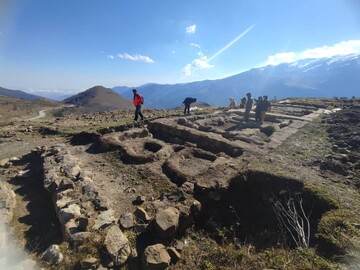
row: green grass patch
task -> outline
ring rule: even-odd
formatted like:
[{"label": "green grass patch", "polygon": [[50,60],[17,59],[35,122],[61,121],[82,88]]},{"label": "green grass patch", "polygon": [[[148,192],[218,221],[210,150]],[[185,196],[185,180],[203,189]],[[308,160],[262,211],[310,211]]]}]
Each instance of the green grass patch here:
[{"label": "green grass patch", "polygon": [[281,246],[262,250],[256,250],[254,246],[248,243],[237,243],[230,241],[226,243],[220,244],[202,233],[192,231],[190,237],[189,244],[181,254],[182,257],[177,265],[169,269],[178,269],[182,270],[189,269],[199,269],[203,270],[208,269],[226,270],[239,269],[268,269],[291,270],[333,270],[338,269],[338,265],[328,261],[316,254],[315,249],[289,249]]},{"label": "green grass patch", "polygon": [[357,218],[355,217],[353,213],[348,210],[342,209],[337,209],[328,212],[323,216],[319,223],[318,227],[318,231],[316,235],[319,242],[319,251],[325,256],[333,259],[340,260],[346,254],[348,250],[353,250],[355,249],[360,251],[359,247],[360,239],[360,234],[359,230],[355,229],[352,223],[358,222]]}]

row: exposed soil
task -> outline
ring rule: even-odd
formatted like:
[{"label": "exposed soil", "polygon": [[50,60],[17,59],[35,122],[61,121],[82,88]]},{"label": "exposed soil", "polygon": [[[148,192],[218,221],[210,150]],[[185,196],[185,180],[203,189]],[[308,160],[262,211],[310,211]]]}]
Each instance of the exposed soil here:
[{"label": "exposed soil", "polygon": [[[13,188],[18,197],[19,210],[14,221],[15,234],[24,239],[24,248],[37,258],[51,244],[59,244],[63,241],[49,195],[42,186],[42,173],[37,162],[29,152],[36,147],[49,146],[61,143],[75,159],[80,168],[90,176],[101,196],[106,198],[116,218],[127,212],[133,213],[140,204],[153,217],[159,210],[170,206],[179,207],[182,201],[197,199],[202,205],[201,213],[194,221],[194,226],[176,236],[176,240],[165,242],[170,247],[176,246],[176,242],[186,243],[179,264],[169,267],[173,269],[187,269],[195,267],[199,269],[232,269],[236,265],[242,269],[263,269],[269,267],[276,269],[336,269],[338,263],[350,265],[348,269],[356,269],[358,257],[346,256],[360,247],[349,240],[349,249],[337,246],[331,255],[320,252],[330,245],[324,234],[324,216],[336,209],[345,209],[351,212],[351,221],[342,221],[347,224],[359,222],[355,217],[360,214],[359,173],[360,128],[359,123],[360,108],[354,105],[341,111],[321,118],[317,106],[301,104],[297,106],[281,105],[268,115],[266,123],[262,126],[255,122],[243,122],[241,110],[210,111],[184,118],[178,117],[153,119],[138,129],[131,128],[126,120],[120,125],[111,125],[127,114],[113,112],[53,119],[49,118],[28,122],[18,122],[2,127],[0,160],[16,156],[21,159],[2,169],[1,181],[7,181]],[[293,194],[302,193],[304,213],[311,213],[309,220],[311,255],[301,256],[292,249],[296,246],[289,235],[280,230],[272,206],[272,198],[281,196],[285,192]],[[211,255],[215,250],[223,250],[232,256],[228,268],[218,265],[218,253]],[[270,261],[283,252],[296,258],[281,266],[271,265]],[[146,245],[139,230],[131,230],[133,241],[142,243],[141,253]],[[29,178],[17,178],[16,173],[29,167],[34,174]],[[357,232],[344,230],[344,234],[357,240]],[[208,260],[208,264],[197,263],[197,255]],[[238,252],[243,252],[243,247],[249,251],[241,255],[243,259],[237,261]],[[263,258],[263,252],[272,253],[269,258]],[[128,135],[114,130],[129,130]],[[323,267],[316,265],[315,261],[323,261]],[[72,264],[71,260],[65,260],[67,268]],[[255,259],[262,261],[263,265],[256,265]],[[138,200],[139,195],[144,197],[143,202]],[[112,268],[104,262],[103,267]],[[334,258],[341,253],[342,258]],[[78,125],[76,130],[71,127]],[[350,258],[355,261],[345,261]]]}]

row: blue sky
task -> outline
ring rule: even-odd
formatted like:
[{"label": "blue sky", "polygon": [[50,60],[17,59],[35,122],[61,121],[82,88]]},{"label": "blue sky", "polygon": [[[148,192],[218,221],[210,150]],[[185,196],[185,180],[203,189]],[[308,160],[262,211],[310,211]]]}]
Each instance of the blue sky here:
[{"label": "blue sky", "polygon": [[209,79],[223,78],[255,67],[293,61],[301,58],[329,56],[336,54],[360,52],[360,1],[354,0],[271,0],[249,0],[245,1],[235,0],[91,0],[0,0],[0,86],[8,88],[29,91],[42,91],[79,92],[96,85],[111,87],[123,85],[130,86],[138,86],[147,83],[179,83]]}]

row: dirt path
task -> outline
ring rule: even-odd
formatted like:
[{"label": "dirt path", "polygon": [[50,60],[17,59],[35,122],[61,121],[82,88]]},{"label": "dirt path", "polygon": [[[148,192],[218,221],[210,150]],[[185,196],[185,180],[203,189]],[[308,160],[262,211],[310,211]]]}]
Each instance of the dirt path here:
[{"label": "dirt path", "polygon": [[46,116],[46,113],[45,112],[49,110],[52,110],[50,109],[44,109],[46,110],[41,110],[40,109],[39,114],[38,116],[27,119],[28,121],[29,119],[29,121],[38,119],[42,118]]},{"label": "dirt path", "polygon": [[26,120],[30,121],[38,119],[43,118],[46,116],[46,111],[61,109],[67,107],[74,107],[74,105],[66,105],[68,106],[63,106],[55,108],[50,108],[41,110],[38,112],[38,116],[27,119]]}]

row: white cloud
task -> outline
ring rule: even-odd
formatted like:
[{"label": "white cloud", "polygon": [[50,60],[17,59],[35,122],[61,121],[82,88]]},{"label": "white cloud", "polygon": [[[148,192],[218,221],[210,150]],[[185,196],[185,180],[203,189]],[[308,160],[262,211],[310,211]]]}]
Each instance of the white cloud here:
[{"label": "white cloud", "polygon": [[193,47],[200,48],[202,47],[198,44],[194,43],[193,43],[188,44]]},{"label": "white cloud", "polygon": [[280,63],[289,63],[295,61],[295,56],[297,55],[293,52],[288,52],[290,53],[278,53],[274,55],[268,56],[268,59],[267,64],[270,65],[276,65]]},{"label": "white cloud", "polygon": [[351,40],[347,41],[343,41],[332,46],[325,46],[317,48],[305,50],[305,51],[301,53],[301,58],[317,58],[330,57],[336,55],[343,55],[355,53],[360,53],[360,40]]},{"label": "white cloud", "polygon": [[356,53],[360,53],[360,40],[351,40],[347,41],[343,41],[339,43],[335,44],[331,46],[324,46],[305,50],[301,52],[292,52],[278,53],[274,55],[269,55],[265,65],[276,65],[282,63],[287,63],[296,61],[301,59],[310,58],[320,58],[331,57],[337,55],[344,55]]},{"label": "white cloud", "polygon": [[40,95],[44,93],[51,93],[49,94],[53,93],[60,94],[58,93],[63,94],[71,94],[76,92],[76,90],[70,89],[62,90],[54,89],[50,90],[46,89],[46,90],[41,89],[37,89],[29,88],[27,91],[27,92],[32,93],[38,93]]},{"label": "white cloud", "polygon": [[116,57],[113,55],[106,55],[106,57],[110,59],[114,59]]},{"label": "white cloud", "polygon": [[203,69],[212,68],[215,66],[208,63],[208,59],[207,56],[203,55],[203,53],[202,52],[198,52],[198,54],[199,58],[195,59],[189,64],[185,65],[186,66],[182,69],[182,73],[187,76],[188,76],[192,75],[193,71],[199,69]]},{"label": "white cloud", "polygon": [[187,64],[182,70],[182,73],[187,76],[190,76],[192,74],[192,70],[193,68],[191,64]]},{"label": "white cloud", "polygon": [[134,61],[139,61],[147,63],[154,63],[154,60],[147,56],[137,55],[130,55],[126,53],[121,53],[123,54],[118,54],[119,59],[120,58],[129,60]]},{"label": "white cloud", "polygon": [[186,27],[186,33],[191,34],[195,34],[196,30],[196,24]]}]

